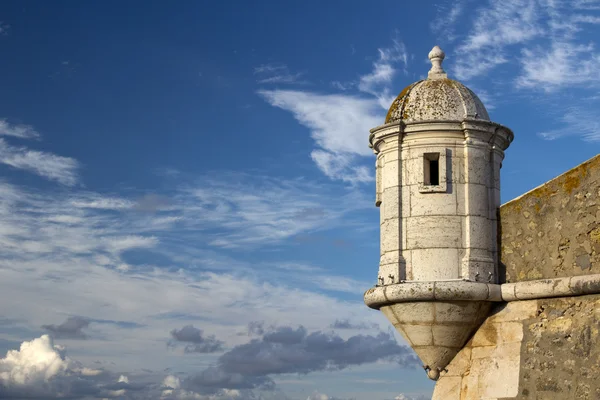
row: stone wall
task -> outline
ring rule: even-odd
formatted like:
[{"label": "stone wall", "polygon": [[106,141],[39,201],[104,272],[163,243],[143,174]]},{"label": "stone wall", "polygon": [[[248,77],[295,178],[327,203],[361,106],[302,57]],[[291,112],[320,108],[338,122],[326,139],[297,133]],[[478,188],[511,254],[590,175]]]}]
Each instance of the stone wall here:
[{"label": "stone wall", "polygon": [[[433,400],[480,400],[535,399],[561,400],[600,399],[600,349],[598,345],[600,321],[600,294],[521,301],[497,304],[482,325],[449,365],[438,381],[433,396]],[[600,274],[600,155],[504,205],[500,208],[501,228],[501,268],[505,269],[504,282],[519,282],[540,279]]]},{"label": "stone wall", "polygon": [[535,189],[503,205],[500,210],[501,228],[501,263],[505,269],[505,282],[513,282],[549,278],[574,276],[600,273],[600,154],[588,161]]},{"label": "stone wall", "polygon": [[578,400],[600,398],[600,347],[598,347],[600,315],[600,295],[584,296],[511,302],[498,305],[474,336],[448,366],[447,371],[437,382],[433,400],[500,400],[511,399]]}]

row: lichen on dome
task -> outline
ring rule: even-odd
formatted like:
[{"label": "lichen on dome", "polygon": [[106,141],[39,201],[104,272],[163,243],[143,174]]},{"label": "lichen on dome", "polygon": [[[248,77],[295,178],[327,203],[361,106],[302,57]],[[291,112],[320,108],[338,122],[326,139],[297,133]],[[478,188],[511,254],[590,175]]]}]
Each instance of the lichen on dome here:
[{"label": "lichen on dome", "polygon": [[392,123],[400,121],[407,122],[434,121],[462,121],[466,119],[477,119],[490,121],[486,108],[476,94],[460,82],[448,78],[441,65],[446,54],[436,45],[428,55],[432,63],[432,67],[428,74],[428,78],[414,83],[404,88],[390,106],[384,123]]}]

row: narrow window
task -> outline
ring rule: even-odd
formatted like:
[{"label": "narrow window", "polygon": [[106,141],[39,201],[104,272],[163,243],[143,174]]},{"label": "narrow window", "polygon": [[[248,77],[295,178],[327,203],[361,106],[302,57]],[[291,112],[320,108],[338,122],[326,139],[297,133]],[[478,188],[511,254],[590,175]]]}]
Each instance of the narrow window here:
[{"label": "narrow window", "polygon": [[439,160],[435,159],[437,160],[429,160],[430,166],[429,171],[430,169],[430,184],[433,185],[439,185]]},{"label": "narrow window", "polygon": [[424,153],[424,184],[430,186],[440,186],[440,174],[439,163],[440,153]]}]

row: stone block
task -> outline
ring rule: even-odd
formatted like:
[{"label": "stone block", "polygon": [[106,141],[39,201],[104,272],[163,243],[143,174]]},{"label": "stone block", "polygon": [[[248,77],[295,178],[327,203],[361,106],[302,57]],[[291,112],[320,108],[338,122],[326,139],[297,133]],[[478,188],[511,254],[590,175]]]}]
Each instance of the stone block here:
[{"label": "stone block", "polygon": [[418,186],[419,184],[423,184],[423,160],[421,152],[420,158],[410,158],[403,161],[404,168],[403,181],[403,186]]},{"label": "stone block", "polygon": [[460,215],[466,215],[479,216],[487,218],[491,217],[490,212],[490,204],[489,193],[490,189],[486,186],[477,184],[464,185],[466,184],[456,184],[457,202],[457,213]]},{"label": "stone block", "polygon": [[382,182],[383,190],[390,188],[399,186],[401,181],[400,176],[401,171],[400,170],[398,162],[393,161],[391,162],[386,162],[383,167],[382,174]]},{"label": "stone block", "polygon": [[470,368],[471,358],[471,351],[472,351],[470,347],[463,347],[463,349],[458,353],[447,367],[446,366],[447,372],[442,377],[458,376],[462,376],[468,373]]},{"label": "stone block", "polygon": [[396,323],[413,324],[417,324],[432,323],[434,316],[434,303],[428,302],[412,302],[408,303],[397,303],[389,306],[393,315],[395,316]]},{"label": "stone block", "polygon": [[413,346],[430,346],[434,344],[433,337],[432,326],[428,324],[426,325],[419,325],[403,324],[402,327],[407,337],[408,342]]},{"label": "stone block", "polygon": [[380,212],[382,215],[382,220],[387,220],[401,217],[402,205],[404,205],[400,203],[400,197],[402,196],[402,192],[406,190],[405,188],[397,187],[385,189],[382,194],[382,203],[380,207]]},{"label": "stone block", "polygon": [[411,263],[412,271],[412,275],[414,280],[428,281],[446,279],[455,279],[459,277],[459,270],[458,249],[448,248],[443,249],[439,248],[430,248],[426,249],[411,249],[412,259]]},{"label": "stone block", "polygon": [[496,329],[498,333],[497,343],[502,344],[512,344],[517,343],[518,347],[522,341],[524,336],[523,331],[524,328],[522,322],[505,322],[496,324]]},{"label": "stone block", "polygon": [[380,246],[383,253],[390,251],[396,251],[401,249],[400,224],[400,219],[391,219],[383,222],[381,226],[381,241]]},{"label": "stone block", "polygon": [[494,224],[492,221],[484,217],[476,216],[470,216],[465,221],[465,230],[468,230],[469,234],[468,239],[465,240],[465,247],[467,248],[486,249],[492,252],[496,247],[496,243],[492,243],[492,235]]},{"label": "stone block", "polygon": [[461,400],[461,386],[462,378],[454,376],[445,376],[440,378],[436,384],[433,395],[432,400]]},{"label": "stone block", "polygon": [[411,217],[407,219],[407,228],[408,232],[407,243],[407,248],[414,249],[453,248],[457,248],[461,246],[462,242],[462,218],[457,216],[428,216],[424,217]]},{"label": "stone block", "polygon": [[538,308],[538,304],[537,300],[531,300],[527,301],[512,301],[505,304],[496,305],[486,323],[503,323],[509,321],[521,321],[530,319],[535,317]]},{"label": "stone block", "polygon": [[383,278],[383,284],[388,285],[397,283],[401,280],[404,280],[403,271],[401,271],[401,266],[399,262],[394,263],[384,264],[379,266],[379,277]]},{"label": "stone block", "polygon": [[489,153],[482,149],[474,147],[467,147],[465,155],[465,165],[464,172],[465,170],[464,181],[466,183],[471,183],[480,184],[486,186],[492,181],[492,175],[491,167],[489,163]]},{"label": "stone block", "polygon": [[457,202],[456,191],[443,193],[422,193],[420,190],[418,185],[412,185],[404,189],[410,192],[410,215],[415,216],[448,215],[452,216],[456,215]]},{"label": "stone block", "polygon": [[470,323],[476,325],[476,321],[480,321],[488,314],[490,307],[490,303],[483,301],[458,301],[454,302],[435,302],[435,318],[436,322],[444,324],[449,323],[461,323],[465,324],[471,321]]},{"label": "stone block", "polygon": [[466,328],[465,324],[460,323],[456,325],[433,325],[431,328],[433,332],[433,341],[436,346],[441,346],[461,349],[464,344],[471,333],[470,329],[464,329]]}]

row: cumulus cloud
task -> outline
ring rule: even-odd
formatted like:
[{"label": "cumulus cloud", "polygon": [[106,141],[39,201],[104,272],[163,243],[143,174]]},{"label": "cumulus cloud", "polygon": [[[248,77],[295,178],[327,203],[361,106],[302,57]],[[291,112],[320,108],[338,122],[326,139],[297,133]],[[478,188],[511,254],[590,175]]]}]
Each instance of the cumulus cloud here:
[{"label": "cumulus cloud", "polygon": [[212,353],[222,351],[223,349],[224,342],[216,339],[214,335],[206,336],[204,335],[202,330],[196,328],[192,325],[187,325],[178,330],[174,328],[170,333],[175,342],[180,342],[187,343],[184,349],[185,353]]},{"label": "cumulus cloud", "polygon": [[0,359],[0,390],[2,390],[2,386],[11,387],[22,387],[40,385],[59,374],[64,374],[69,366],[69,362],[60,351],[59,347],[54,345],[52,340],[48,335],[44,335],[39,338],[33,340],[29,342],[23,342],[19,350],[9,350],[5,358]]},{"label": "cumulus cloud", "polygon": [[71,339],[87,339],[88,336],[83,332],[83,329],[88,327],[90,323],[88,319],[80,317],[74,316],[75,317],[70,317],[65,321],[59,325],[42,325],[42,328],[50,332],[54,338]]},{"label": "cumulus cloud", "polygon": [[0,359],[0,398],[37,398],[41,399],[56,398],[86,398],[90,396],[94,398],[111,398],[125,395],[129,389],[140,390],[140,387],[130,386],[127,378],[123,376],[116,379],[110,374],[103,371],[82,367],[76,362],[66,357],[64,349],[54,344],[52,339],[48,334],[22,343],[19,350],[9,350],[4,358]]}]

